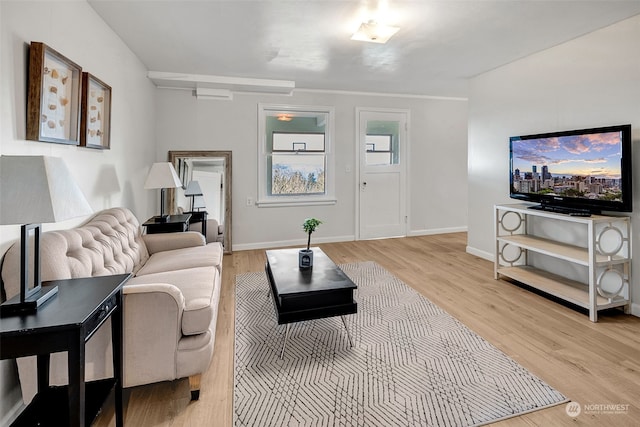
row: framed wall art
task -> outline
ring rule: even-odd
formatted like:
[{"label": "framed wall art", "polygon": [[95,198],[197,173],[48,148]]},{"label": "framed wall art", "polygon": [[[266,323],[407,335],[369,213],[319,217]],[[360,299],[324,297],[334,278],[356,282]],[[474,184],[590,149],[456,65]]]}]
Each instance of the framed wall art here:
[{"label": "framed wall art", "polygon": [[110,149],[110,125],[111,103],[111,87],[90,73],[82,72],[82,81],[81,113],[80,132],[80,145],[93,148]]},{"label": "framed wall art", "polygon": [[78,145],[79,141],[79,125],[80,91],[82,68],[47,45],[40,42],[31,42],[29,53],[29,73],[28,82],[26,138],[30,140]]}]

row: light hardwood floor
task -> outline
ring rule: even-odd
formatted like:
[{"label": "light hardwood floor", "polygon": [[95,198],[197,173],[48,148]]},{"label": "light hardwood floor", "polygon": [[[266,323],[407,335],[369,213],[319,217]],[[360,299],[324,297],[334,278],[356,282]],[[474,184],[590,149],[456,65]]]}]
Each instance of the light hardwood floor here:
[{"label": "light hardwood floor", "polygon": [[[617,312],[601,315],[598,323],[591,323],[587,315],[504,281],[493,279],[493,263],[465,253],[466,232],[441,235],[318,245],[338,264],[361,261],[375,261],[414,288],[573,401],[582,404],[583,413],[574,419],[566,415],[565,404],[495,423],[499,426],[640,426],[640,319]],[[189,403],[189,388],[187,379],[126,389],[125,426],[233,426],[234,287],[236,274],[263,271],[265,260],[264,250],[238,251],[224,257],[222,289],[214,355],[211,367],[202,377],[200,401]],[[98,426],[114,425],[112,405],[107,405],[94,424]],[[594,405],[621,405],[622,414],[603,414],[603,408]],[[585,410],[590,408],[594,413],[586,414]]]}]

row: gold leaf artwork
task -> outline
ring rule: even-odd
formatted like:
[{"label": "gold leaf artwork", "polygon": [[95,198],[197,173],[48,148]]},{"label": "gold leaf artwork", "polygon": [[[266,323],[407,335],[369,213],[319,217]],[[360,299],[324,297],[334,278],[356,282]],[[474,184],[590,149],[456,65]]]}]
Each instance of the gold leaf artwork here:
[{"label": "gold leaf artwork", "polygon": [[48,108],[51,110],[55,110],[57,109],[57,105],[53,104],[49,104]]},{"label": "gold leaf artwork", "polygon": [[68,77],[69,76],[64,76],[61,80],[63,84],[66,84]]},{"label": "gold leaf artwork", "polygon": [[56,126],[55,122],[53,120],[49,120],[47,123],[47,124],[50,129],[54,129]]},{"label": "gold leaf artwork", "polygon": [[64,97],[61,97],[59,101],[62,106],[66,106],[69,102],[68,98]]},{"label": "gold leaf artwork", "polygon": [[55,69],[53,69],[51,73],[51,77],[54,79],[57,79],[59,76],[59,74],[57,70]]},{"label": "gold leaf artwork", "polygon": [[49,91],[52,93],[57,93],[58,89],[56,86],[50,86]]}]

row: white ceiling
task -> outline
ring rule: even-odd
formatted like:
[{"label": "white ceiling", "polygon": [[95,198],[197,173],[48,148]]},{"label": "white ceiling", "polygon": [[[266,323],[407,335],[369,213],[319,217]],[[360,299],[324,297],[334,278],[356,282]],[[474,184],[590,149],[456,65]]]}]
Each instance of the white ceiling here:
[{"label": "white ceiling", "polygon": [[467,95],[467,79],[536,52],[546,49],[640,13],[640,0],[465,0],[417,1],[389,0],[387,9],[378,19],[400,27],[400,31],[385,45],[353,41],[349,38],[363,20],[371,18],[365,12],[377,9],[378,1],[352,0],[194,0],[87,0],[90,4],[151,71],[259,79],[293,80],[296,88],[344,90],[463,97]]}]

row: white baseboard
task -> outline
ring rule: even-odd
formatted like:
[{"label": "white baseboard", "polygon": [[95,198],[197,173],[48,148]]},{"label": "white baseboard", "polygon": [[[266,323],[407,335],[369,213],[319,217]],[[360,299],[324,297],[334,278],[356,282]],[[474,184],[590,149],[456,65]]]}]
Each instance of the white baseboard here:
[{"label": "white baseboard", "polygon": [[[232,249],[234,251],[251,250],[273,248],[281,247],[300,246],[306,245],[307,240],[304,238],[302,239],[298,239],[278,241],[268,242],[262,242],[242,244],[233,244]],[[412,230],[407,233],[407,237],[463,232],[467,232],[467,226],[457,227],[422,230]],[[322,238],[317,238],[313,237],[312,242],[319,243],[332,243],[350,241],[355,241],[355,235],[347,235],[345,236],[341,236]]]},{"label": "white baseboard", "polygon": [[487,260],[491,262],[494,262],[494,254],[489,252],[484,251],[470,246],[466,246],[466,252],[470,254],[474,255]]},{"label": "white baseboard", "polygon": [[469,230],[465,225],[460,227],[454,227],[434,229],[411,230],[407,233],[407,237],[430,235],[442,234],[462,232],[466,232]]},{"label": "white baseboard", "polygon": [[[234,244],[232,247],[233,251],[251,250],[283,247],[300,246],[306,246],[307,238],[297,239],[280,241],[251,243],[247,244]],[[331,243],[351,241],[355,241],[355,236],[351,235],[339,236],[324,238],[312,238],[312,246],[317,244],[326,243]]]},{"label": "white baseboard", "polygon": [[640,317],[640,304],[636,303],[631,303],[631,305],[630,314],[631,314],[637,317]]}]

